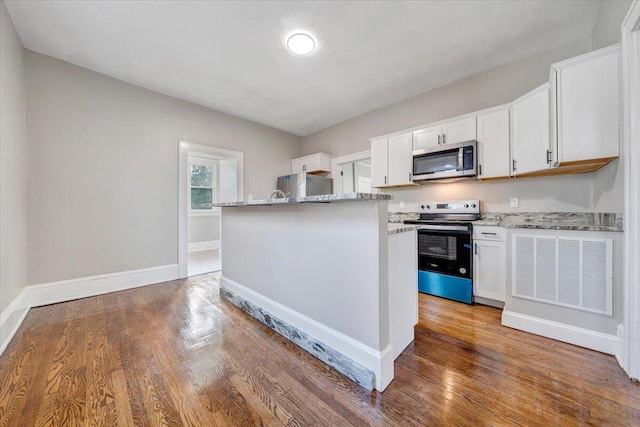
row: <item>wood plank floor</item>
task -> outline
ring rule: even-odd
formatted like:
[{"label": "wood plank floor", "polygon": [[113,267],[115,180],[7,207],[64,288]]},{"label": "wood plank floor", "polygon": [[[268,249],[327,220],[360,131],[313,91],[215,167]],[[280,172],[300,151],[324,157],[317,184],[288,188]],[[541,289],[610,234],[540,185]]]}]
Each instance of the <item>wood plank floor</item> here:
[{"label": "wood plank floor", "polygon": [[395,378],[384,393],[370,393],[219,298],[217,274],[213,274],[32,309],[0,360],[0,426],[106,426],[155,425],[226,426],[270,425],[331,426],[362,425],[385,426],[438,425],[479,426],[483,425],[564,426],[575,425],[640,426],[640,386],[629,381],[613,357],[506,328],[500,327],[500,311],[487,306],[468,306],[420,294],[420,321],[415,340],[395,362]]}]

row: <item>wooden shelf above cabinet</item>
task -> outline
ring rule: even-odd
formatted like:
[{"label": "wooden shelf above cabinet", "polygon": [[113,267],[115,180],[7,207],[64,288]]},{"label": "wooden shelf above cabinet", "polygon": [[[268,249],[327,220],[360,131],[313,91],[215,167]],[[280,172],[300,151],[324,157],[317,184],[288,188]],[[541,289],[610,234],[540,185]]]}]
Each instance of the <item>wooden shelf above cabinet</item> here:
[{"label": "wooden shelf above cabinet", "polygon": [[593,159],[560,163],[556,168],[524,174],[517,175],[518,178],[525,177],[552,176],[586,173],[598,170],[618,157],[607,157],[609,158]]}]

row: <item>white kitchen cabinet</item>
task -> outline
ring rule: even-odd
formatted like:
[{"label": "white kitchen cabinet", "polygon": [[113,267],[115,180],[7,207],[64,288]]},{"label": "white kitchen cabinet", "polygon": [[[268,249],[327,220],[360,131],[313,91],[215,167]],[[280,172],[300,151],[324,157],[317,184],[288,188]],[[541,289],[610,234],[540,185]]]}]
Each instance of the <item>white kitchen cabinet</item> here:
[{"label": "white kitchen cabinet", "polygon": [[388,138],[388,181],[391,186],[407,185],[412,183],[412,135],[410,132]]},{"label": "white kitchen cabinet", "polygon": [[476,139],[476,117],[474,116],[445,122],[414,131],[413,132],[413,150],[419,150],[431,148],[440,145],[452,144]]},{"label": "white kitchen cabinet", "polygon": [[595,164],[593,171],[619,155],[619,46],[615,45],[552,65],[551,81],[552,85],[552,138],[557,147],[553,155],[559,167],[575,165],[584,166],[586,162]]},{"label": "white kitchen cabinet", "polygon": [[371,140],[372,187],[392,187],[413,185],[411,173],[412,169],[412,133],[408,132],[403,134],[388,137],[379,138]]},{"label": "white kitchen cabinet", "polygon": [[473,234],[474,253],[473,260],[473,288],[474,296],[486,298],[497,301],[504,302],[505,298],[507,267],[506,229],[499,227],[474,226]]},{"label": "white kitchen cabinet", "polygon": [[324,153],[318,153],[298,158],[292,160],[292,174],[295,174],[304,172],[312,174],[315,173],[327,173],[331,171],[331,156]]},{"label": "white kitchen cabinet", "polygon": [[388,185],[388,138],[379,138],[371,141],[371,165],[372,187],[384,187]]},{"label": "white kitchen cabinet", "polygon": [[510,177],[510,120],[509,107],[508,105],[496,110],[477,115],[477,147],[478,169],[478,179],[484,179],[506,177]]},{"label": "white kitchen cabinet", "polygon": [[436,125],[429,127],[413,131],[413,150],[421,150],[430,148],[435,147],[441,144],[442,134],[442,125]]},{"label": "white kitchen cabinet", "polygon": [[552,166],[550,144],[550,84],[546,83],[511,103],[511,174],[517,176],[547,170]]},{"label": "white kitchen cabinet", "polygon": [[474,116],[443,123],[442,126],[443,144],[451,144],[469,141],[472,140],[476,140],[476,117]]}]

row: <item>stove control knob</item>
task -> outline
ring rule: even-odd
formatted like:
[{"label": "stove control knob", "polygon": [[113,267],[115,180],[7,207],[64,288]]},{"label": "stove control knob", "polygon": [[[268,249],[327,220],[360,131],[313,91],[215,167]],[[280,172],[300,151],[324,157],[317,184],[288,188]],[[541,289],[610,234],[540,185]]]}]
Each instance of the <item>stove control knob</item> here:
[{"label": "stove control knob", "polygon": [[420,208],[424,210],[426,207],[425,205],[421,205]]},{"label": "stove control knob", "polygon": [[472,209],[473,208],[476,208],[476,204],[471,204]]},{"label": "stove control knob", "polygon": [[464,205],[465,208],[469,208],[469,205],[467,204]]}]

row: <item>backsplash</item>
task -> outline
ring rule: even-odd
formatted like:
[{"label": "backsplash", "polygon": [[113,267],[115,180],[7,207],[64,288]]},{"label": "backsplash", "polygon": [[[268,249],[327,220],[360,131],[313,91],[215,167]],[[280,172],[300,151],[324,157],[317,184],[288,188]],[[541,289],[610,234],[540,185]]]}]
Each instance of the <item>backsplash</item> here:
[{"label": "backsplash", "polygon": [[420,213],[416,212],[388,212],[388,222],[391,223],[402,223],[406,220],[413,220],[418,219]]},{"label": "backsplash", "polygon": [[623,225],[623,213],[617,213],[579,212],[517,212],[511,213],[489,212],[482,213],[482,220],[491,221],[512,222],[525,223],[532,222],[586,224],[608,227],[614,227],[622,229]]},{"label": "backsplash", "polygon": [[[491,221],[525,223],[559,223],[584,224],[608,227],[614,227],[622,230],[623,226],[623,213],[576,212],[482,212],[482,220]],[[419,212],[388,212],[388,222],[393,223],[401,223],[407,220],[417,219],[419,216]]]}]

